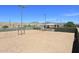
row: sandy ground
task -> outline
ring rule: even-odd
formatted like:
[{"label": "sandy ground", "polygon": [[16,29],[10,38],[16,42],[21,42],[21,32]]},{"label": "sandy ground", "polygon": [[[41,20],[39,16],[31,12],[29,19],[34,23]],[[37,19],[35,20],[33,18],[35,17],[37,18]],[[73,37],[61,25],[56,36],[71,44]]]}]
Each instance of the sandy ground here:
[{"label": "sandy ground", "polygon": [[60,32],[54,32],[46,31],[32,30],[26,30],[26,34],[24,35],[20,35],[16,34],[19,33],[17,31],[7,32],[0,32],[0,52],[49,52],[53,53],[51,52],[60,53],[66,53],[64,52],[68,53],[72,51],[72,46],[74,38],[74,33],[70,33]]}]

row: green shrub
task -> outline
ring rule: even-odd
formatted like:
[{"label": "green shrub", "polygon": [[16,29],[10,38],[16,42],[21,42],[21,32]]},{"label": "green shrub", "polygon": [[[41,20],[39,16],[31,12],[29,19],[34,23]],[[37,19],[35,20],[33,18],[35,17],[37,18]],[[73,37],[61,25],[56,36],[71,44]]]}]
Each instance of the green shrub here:
[{"label": "green shrub", "polygon": [[33,29],[38,30],[42,29],[39,27],[34,27]]},{"label": "green shrub", "polygon": [[6,25],[5,25],[3,26],[1,27],[3,28],[10,28]]},{"label": "green shrub", "polygon": [[74,33],[76,29],[77,28],[67,28],[63,27],[65,28],[56,28],[55,31],[64,32],[69,32]]}]

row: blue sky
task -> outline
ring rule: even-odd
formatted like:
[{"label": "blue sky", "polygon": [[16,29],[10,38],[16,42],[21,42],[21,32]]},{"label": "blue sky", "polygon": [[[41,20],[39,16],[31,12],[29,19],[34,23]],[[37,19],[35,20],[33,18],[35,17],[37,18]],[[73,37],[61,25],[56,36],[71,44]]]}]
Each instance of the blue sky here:
[{"label": "blue sky", "polygon": [[[61,23],[71,21],[75,23],[79,23],[78,19],[79,21],[79,6],[77,5],[26,5],[24,9],[23,7],[23,22],[44,22],[45,20],[44,14],[45,15],[46,13],[46,21],[51,22],[63,22]],[[11,22],[20,22],[21,18],[20,16],[21,14],[21,8],[19,6],[15,5],[0,5],[0,22],[9,22],[7,21],[11,20]]]}]

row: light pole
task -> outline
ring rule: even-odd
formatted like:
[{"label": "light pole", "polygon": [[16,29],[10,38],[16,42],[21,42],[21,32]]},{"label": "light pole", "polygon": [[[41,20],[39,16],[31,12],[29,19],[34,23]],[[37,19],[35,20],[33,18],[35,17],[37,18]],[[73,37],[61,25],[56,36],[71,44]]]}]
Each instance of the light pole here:
[{"label": "light pole", "polygon": [[9,25],[11,29],[11,20],[9,16]]},{"label": "light pole", "polygon": [[44,14],[45,22],[44,29],[46,29],[46,14]]},{"label": "light pole", "polygon": [[[18,6],[21,8],[21,35],[24,33],[22,33],[23,21],[23,9],[26,8],[22,5]],[[25,29],[24,32],[25,34]]]}]

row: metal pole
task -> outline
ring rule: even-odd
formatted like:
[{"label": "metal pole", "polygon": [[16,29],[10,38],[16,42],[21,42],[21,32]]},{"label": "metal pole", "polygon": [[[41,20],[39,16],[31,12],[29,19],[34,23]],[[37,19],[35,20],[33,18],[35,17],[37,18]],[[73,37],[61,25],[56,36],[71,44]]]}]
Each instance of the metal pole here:
[{"label": "metal pole", "polygon": [[18,36],[19,34],[19,30],[20,26],[18,24],[18,30],[17,28],[18,32]]},{"label": "metal pole", "polygon": [[9,25],[11,28],[11,20],[9,16]]},{"label": "metal pole", "polygon": [[46,14],[44,15],[45,19],[45,27],[44,27],[46,30]]},{"label": "metal pole", "polygon": [[22,23],[23,25],[22,21],[23,17],[22,18],[23,12],[23,7],[21,5],[21,36],[22,34]]},{"label": "metal pole", "polygon": [[[20,6],[21,7],[21,29],[20,30],[21,30],[21,36],[22,34],[25,34],[25,28],[23,28],[23,8],[24,8],[24,6]],[[24,31],[22,32],[22,30]],[[22,29],[23,28],[23,29]]]}]

